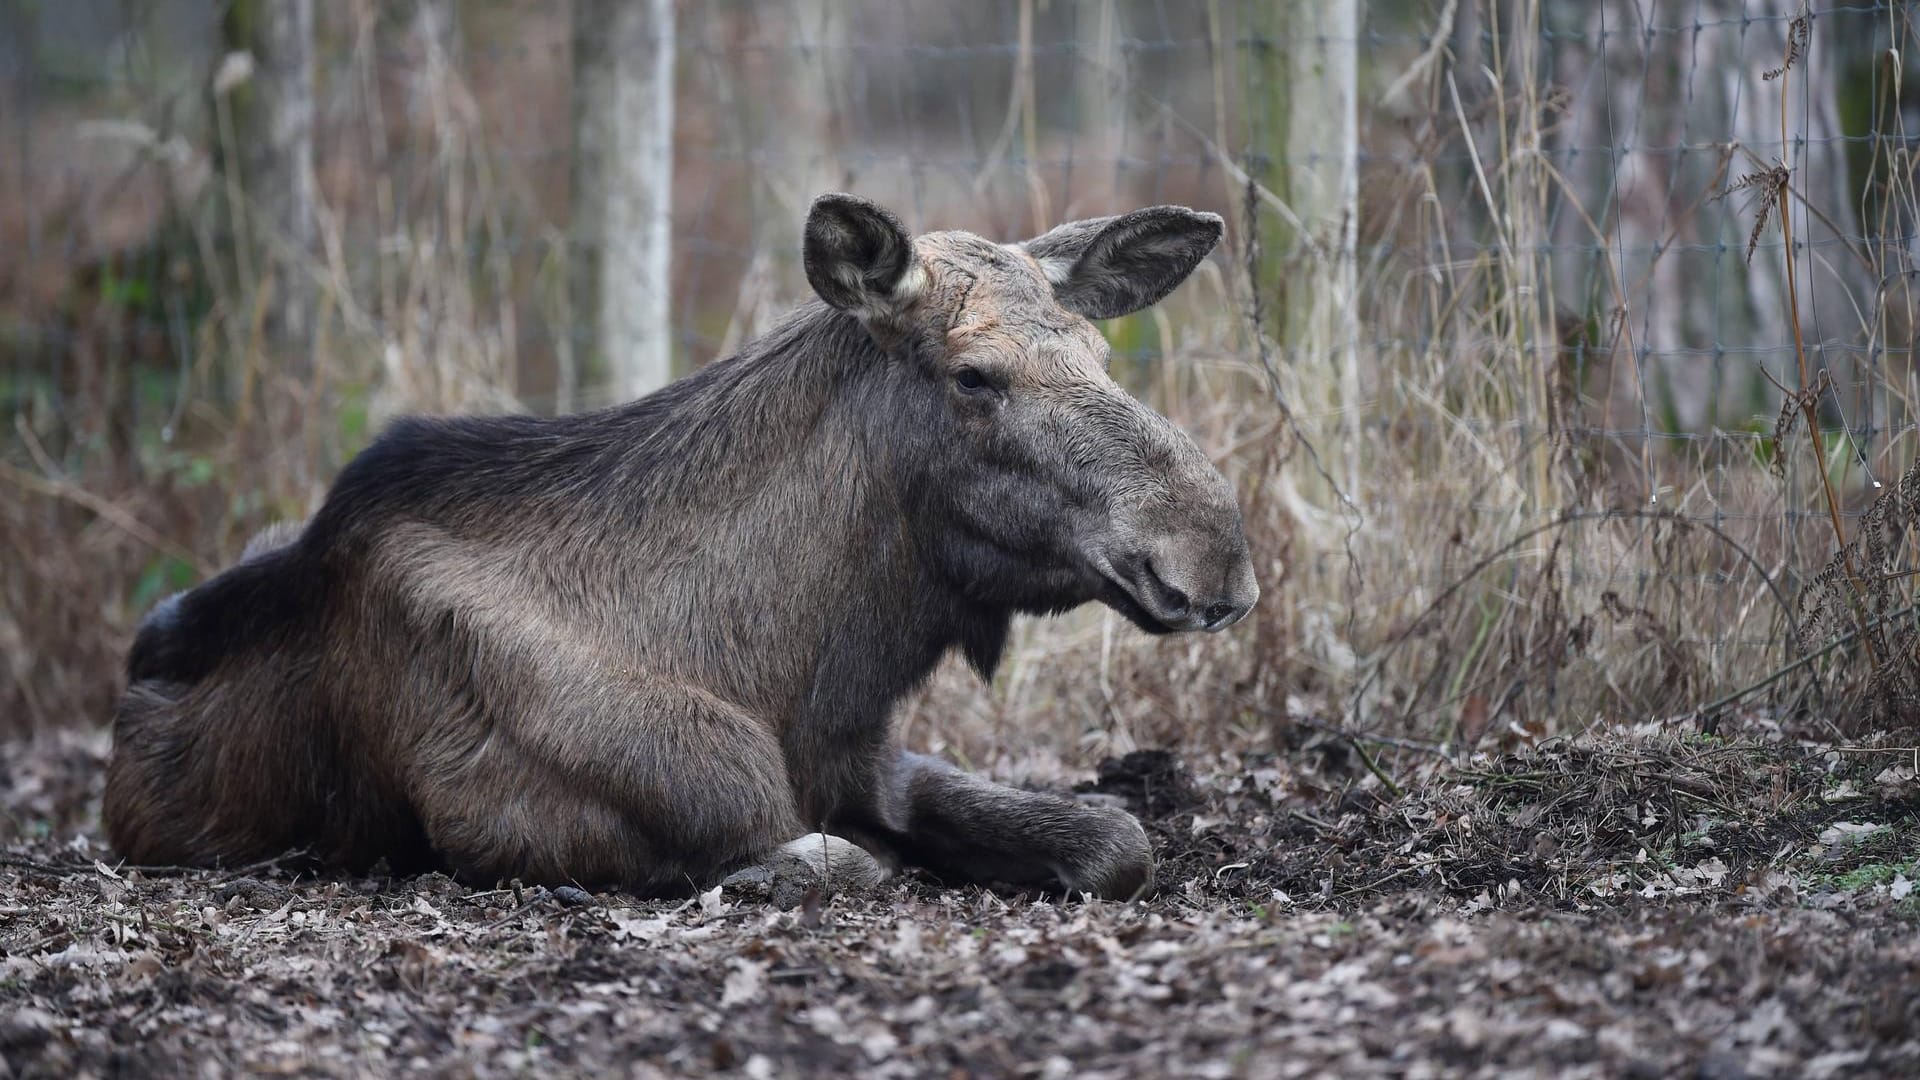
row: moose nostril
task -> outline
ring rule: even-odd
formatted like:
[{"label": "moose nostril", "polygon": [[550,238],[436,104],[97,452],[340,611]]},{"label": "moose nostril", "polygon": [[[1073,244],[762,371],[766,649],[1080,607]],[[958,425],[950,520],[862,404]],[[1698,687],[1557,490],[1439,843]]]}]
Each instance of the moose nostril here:
[{"label": "moose nostril", "polygon": [[1168,616],[1175,618],[1184,617],[1189,609],[1189,600],[1185,593],[1178,589],[1167,585],[1163,590]]},{"label": "moose nostril", "polygon": [[1160,595],[1161,600],[1166,610],[1164,615],[1169,618],[1183,618],[1189,610],[1189,599],[1183,591],[1167,582],[1149,559],[1144,566],[1147,572]]},{"label": "moose nostril", "polygon": [[1222,623],[1235,613],[1236,607],[1232,603],[1223,601],[1213,604],[1206,608],[1203,614],[1207,625],[1212,626]]}]

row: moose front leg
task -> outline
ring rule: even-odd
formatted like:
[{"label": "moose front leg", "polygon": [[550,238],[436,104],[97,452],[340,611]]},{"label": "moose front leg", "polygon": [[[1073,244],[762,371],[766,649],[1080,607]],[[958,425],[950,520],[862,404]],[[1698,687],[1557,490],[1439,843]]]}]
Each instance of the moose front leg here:
[{"label": "moose front leg", "polygon": [[1109,899],[1129,899],[1146,895],[1153,887],[1154,861],[1148,837],[1135,817],[1116,808],[1088,806],[1057,795],[1020,791],[973,776],[935,758],[902,751],[893,759],[877,815],[900,859],[942,875],[971,881],[1064,886],[1067,890]]}]

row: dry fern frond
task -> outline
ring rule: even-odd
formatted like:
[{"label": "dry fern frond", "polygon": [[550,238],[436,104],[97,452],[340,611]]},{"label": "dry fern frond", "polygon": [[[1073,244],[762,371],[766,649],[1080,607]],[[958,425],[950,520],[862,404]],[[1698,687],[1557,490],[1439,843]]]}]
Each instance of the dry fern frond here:
[{"label": "dry fern frond", "polygon": [[[1899,587],[1917,577],[1915,569],[1898,565],[1903,539],[1920,527],[1920,460],[1894,486],[1879,496],[1861,519],[1853,541],[1835,552],[1802,590],[1797,603],[1803,649],[1812,650],[1835,635],[1862,639],[1871,665],[1861,688],[1865,706],[1881,719],[1908,725],[1920,716],[1920,628],[1916,627],[1911,589]],[[1857,564],[1858,576],[1847,570],[1850,558]]]},{"label": "dry fern frond", "polygon": [[1772,81],[1781,77],[1801,59],[1810,43],[1811,21],[1811,14],[1803,7],[1800,13],[1789,24],[1786,55],[1782,66],[1763,72],[1763,81]]},{"label": "dry fern frond", "polygon": [[1750,263],[1759,241],[1771,219],[1778,199],[1789,183],[1791,174],[1783,162],[1777,159],[1771,167],[1742,175],[1713,197],[1712,201],[1718,201],[1740,192],[1748,192],[1746,209],[1756,215],[1746,246],[1745,259]]},{"label": "dry fern frond", "polygon": [[1768,467],[1778,479],[1785,476],[1785,443],[1801,419],[1811,414],[1820,397],[1833,387],[1830,371],[1822,367],[1815,377],[1812,384],[1803,390],[1795,391],[1781,387],[1783,396],[1772,434],[1774,451]]}]

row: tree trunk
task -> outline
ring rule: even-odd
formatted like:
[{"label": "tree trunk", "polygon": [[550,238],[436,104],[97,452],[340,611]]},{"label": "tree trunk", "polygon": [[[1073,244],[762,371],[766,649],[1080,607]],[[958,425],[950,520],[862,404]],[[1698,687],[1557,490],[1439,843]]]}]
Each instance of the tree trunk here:
[{"label": "tree trunk", "polygon": [[1284,299],[1282,330],[1287,347],[1307,363],[1330,363],[1335,375],[1332,401],[1342,418],[1347,496],[1354,499],[1360,475],[1360,394],[1356,278],[1358,151],[1358,0],[1287,0],[1282,25],[1287,81],[1284,197],[1299,218],[1301,231],[1297,246],[1311,272],[1294,278]]},{"label": "tree trunk", "polygon": [[760,147],[770,156],[754,186],[755,271],[778,286],[759,290],[750,333],[762,333],[784,314],[793,297],[809,295],[802,266],[802,224],[812,200],[822,193],[850,188],[852,178],[835,156],[841,100],[836,65],[846,62],[847,11],[827,0],[791,0],[772,11],[773,5],[761,5],[755,18],[778,26],[777,34],[792,43],[776,52],[768,72],[771,78]]},{"label": "tree trunk", "polygon": [[247,242],[258,255],[257,270],[273,288],[266,329],[275,355],[283,359],[290,374],[304,378],[312,369],[311,346],[316,305],[311,263],[317,229],[314,161],[315,63],[313,0],[238,0],[228,11],[226,30],[229,48],[252,55],[252,79],[236,110],[237,150],[247,204]]},{"label": "tree trunk", "polygon": [[[1083,55],[1075,54],[1074,96],[1077,126],[1074,156],[1087,163],[1078,168],[1091,173],[1098,162],[1120,162],[1124,152],[1128,106],[1126,59],[1119,47],[1122,17],[1118,0],[1078,0],[1074,29]],[[1118,167],[1102,175],[1084,179],[1076,186],[1096,192],[1096,197],[1112,195]],[[1118,209],[1117,205],[1095,203],[1104,211]],[[1070,204],[1076,192],[1069,188],[1063,194]]]},{"label": "tree trunk", "polygon": [[672,378],[671,239],[675,63],[674,0],[576,0],[574,8],[575,119],[569,281],[571,334],[562,344],[557,408],[565,412],[592,399],[630,400],[662,387]]}]

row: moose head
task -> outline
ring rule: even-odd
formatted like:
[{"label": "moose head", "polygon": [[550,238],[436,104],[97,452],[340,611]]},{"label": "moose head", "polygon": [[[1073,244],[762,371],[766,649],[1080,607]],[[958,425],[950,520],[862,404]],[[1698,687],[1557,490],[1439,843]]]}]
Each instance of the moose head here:
[{"label": "moose head", "polygon": [[1109,375],[1110,347],[1091,321],[1128,315],[1160,300],[1188,276],[1223,234],[1219,216],[1169,205],[1066,224],[1023,243],[999,244],[965,232],[935,232],[914,239],[892,213],[864,199],[836,193],[816,200],[805,229],[805,266],[812,288],[827,304],[856,318],[886,355],[888,446],[916,448],[921,471],[910,485],[917,531],[952,583],[982,602],[1033,612],[1053,612],[1098,598],[1150,633],[1222,630],[1245,615],[1259,597],[1234,492],[1209,460],[1183,432],[1121,388]]}]

